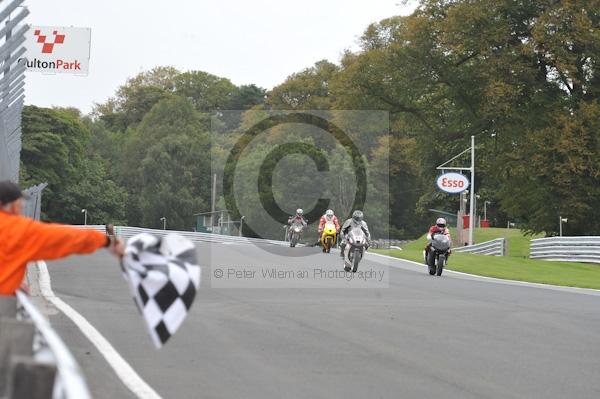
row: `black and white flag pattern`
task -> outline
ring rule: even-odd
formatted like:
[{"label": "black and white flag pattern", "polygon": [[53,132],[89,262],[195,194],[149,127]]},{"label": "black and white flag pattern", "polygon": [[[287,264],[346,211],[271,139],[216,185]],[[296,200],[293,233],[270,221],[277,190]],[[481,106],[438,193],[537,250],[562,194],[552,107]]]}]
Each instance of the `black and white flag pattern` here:
[{"label": "black and white flag pattern", "polygon": [[177,234],[170,234],[162,238],[146,233],[141,233],[128,240],[122,267],[125,278],[128,282],[135,302],[144,320],[155,346],[159,348],[174,334],[184,321],[193,302],[200,283],[201,269],[197,263],[194,243]]}]

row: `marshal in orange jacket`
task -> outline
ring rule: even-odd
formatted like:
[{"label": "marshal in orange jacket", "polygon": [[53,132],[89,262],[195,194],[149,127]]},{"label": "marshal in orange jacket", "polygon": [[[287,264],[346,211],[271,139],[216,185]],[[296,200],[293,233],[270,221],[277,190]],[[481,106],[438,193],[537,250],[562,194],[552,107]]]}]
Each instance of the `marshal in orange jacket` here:
[{"label": "marshal in orange jacket", "polygon": [[10,214],[0,210],[0,295],[15,295],[16,290],[20,287],[26,270],[27,262],[41,260],[51,260],[61,258],[73,254],[88,254],[109,244],[109,240],[105,234],[91,230],[81,230],[66,226],[54,224],[38,222],[26,217]]}]

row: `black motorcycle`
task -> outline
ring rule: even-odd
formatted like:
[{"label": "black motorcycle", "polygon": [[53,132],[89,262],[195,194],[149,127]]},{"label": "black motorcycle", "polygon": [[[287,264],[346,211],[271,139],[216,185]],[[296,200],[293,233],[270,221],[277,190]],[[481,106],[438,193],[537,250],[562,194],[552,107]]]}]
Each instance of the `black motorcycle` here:
[{"label": "black motorcycle", "polygon": [[441,234],[436,234],[432,237],[431,246],[427,256],[426,262],[429,268],[429,274],[434,275],[441,276],[444,268],[446,264],[450,249],[451,244],[450,239],[447,235]]}]

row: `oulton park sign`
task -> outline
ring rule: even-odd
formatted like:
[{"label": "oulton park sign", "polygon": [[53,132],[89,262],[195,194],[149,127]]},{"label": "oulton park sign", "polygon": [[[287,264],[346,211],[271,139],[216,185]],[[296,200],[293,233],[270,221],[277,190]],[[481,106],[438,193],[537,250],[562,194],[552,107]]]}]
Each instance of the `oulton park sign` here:
[{"label": "oulton park sign", "polygon": [[25,47],[26,51],[25,56],[18,61],[26,64],[28,70],[50,74],[64,74],[87,75],[89,68],[91,33],[91,28],[42,26],[32,26],[26,35]]}]

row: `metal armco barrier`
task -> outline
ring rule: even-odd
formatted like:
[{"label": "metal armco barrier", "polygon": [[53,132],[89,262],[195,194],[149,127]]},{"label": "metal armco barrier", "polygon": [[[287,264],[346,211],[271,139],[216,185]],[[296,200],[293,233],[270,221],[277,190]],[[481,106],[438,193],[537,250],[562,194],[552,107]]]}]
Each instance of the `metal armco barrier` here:
[{"label": "metal armco barrier", "polygon": [[[25,52],[24,44],[29,26],[23,22],[29,13],[28,9],[22,6],[25,0],[0,1],[0,181],[7,180],[19,182],[20,157],[22,145],[21,128],[21,118],[24,101],[25,73],[26,66],[24,62],[19,63],[18,60],[24,56]],[[40,219],[42,189],[48,185],[44,183],[25,190],[30,195],[30,199],[25,201],[23,214],[35,219]]]},{"label": "metal armco barrier", "polygon": [[530,253],[530,258],[535,259],[554,261],[577,262],[600,263],[600,236],[577,236],[575,237],[555,237],[535,239],[531,240]]},{"label": "metal armco barrier", "polygon": [[[129,239],[135,235],[142,233],[147,233],[162,237],[166,236],[167,234],[174,233],[178,234],[188,239],[193,242],[212,242],[219,243],[226,242],[231,243],[235,242],[239,243],[258,244],[267,244],[283,246],[289,246],[289,243],[282,241],[263,239],[244,237],[205,233],[185,231],[151,229],[147,228],[120,226],[115,226],[116,235],[125,239]],[[105,232],[105,225],[74,225],[71,227],[86,229],[93,229],[101,232]]]},{"label": "metal armco barrier", "polygon": [[29,197],[27,200],[23,201],[23,207],[22,214],[36,220],[40,220],[41,216],[41,208],[42,192],[44,188],[49,184],[44,183],[28,188],[24,191]]},{"label": "metal armco barrier", "polygon": [[403,240],[381,239],[374,239],[370,241],[371,248],[382,249],[388,249],[391,247],[399,247],[408,242],[409,241]]},{"label": "metal armco barrier", "polygon": [[20,308],[20,314],[22,319],[31,320],[35,326],[36,332],[36,337],[33,348],[35,360],[44,364],[50,365],[56,369],[56,374],[53,384],[53,399],[91,399],[90,393],[82,373],[75,359],[59,336],[52,328],[50,324],[47,320],[36,308],[31,302],[25,293],[18,291],[17,298]]},{"label": "metal armco barrier", "polygon": [[24,292],[18,291],[16,296],[0,296],[0,397],[7,399],[35,399],[42,398],[65,399],[87,399],[91,397],[83,376],[74,358],[47,320],[36,308]]},{"label": "metal armco barrier", "polygon": [[506,256],[507,252],[506,238],[500,238],[473,245],[461,247],[456,247],[452,248],[452,252],[468,253],[488,255],[497,256]]}]

